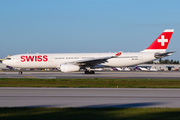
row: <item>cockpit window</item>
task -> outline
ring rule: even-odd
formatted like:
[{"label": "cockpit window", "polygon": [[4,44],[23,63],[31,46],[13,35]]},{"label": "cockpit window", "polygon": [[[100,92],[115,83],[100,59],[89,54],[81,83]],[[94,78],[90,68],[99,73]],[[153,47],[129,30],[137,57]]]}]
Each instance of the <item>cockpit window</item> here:
[{"label": "cockpit window", "polygon": [[6,60],[11,60],[11,58],[6,58]]}]

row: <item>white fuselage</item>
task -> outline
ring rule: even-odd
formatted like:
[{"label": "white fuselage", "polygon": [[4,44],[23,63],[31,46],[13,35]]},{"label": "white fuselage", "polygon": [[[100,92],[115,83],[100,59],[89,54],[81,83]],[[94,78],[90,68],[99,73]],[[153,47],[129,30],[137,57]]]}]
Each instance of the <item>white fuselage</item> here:
[{"label": "white fuselage", "polygon": [[[58,68],[61,64],[74,62],[76,61],[88,59],[92,59],[101,57],[112,56],[113,56],[117,53],[64,53],[60,54],[24,54],[14,55],[10,57],[10,60],[7,60],[3,61],[3,63],[9,66],[19,68]],[[114,58],[109,59],[105,62],[100,64],[101,66],[112,67],[123,67],[135,65],[143,63],[157,59],[154,56],[154,52],[135,52],[133,53],[123,53],[119,56]]]},{"label": "white fuselage", "polygon": [[166,29],[149,47],[142,51],[141,52],[127,53],[120,52],[116,53],[71,53],[51,54],[21,54],[12,56],[3,61],[3,63],[9,66],[19,68],[57,68],[61,70],[63,72],[69,72],[78,71],[81,69],[86,69],[84,74],[94,74],[94,71],[90,71],[87,69],[102,67],[126,67],[136,65],[147,62],[152,61],[158,58],[160,58],[171,55],[174,52],[166,52],[166,50],[172,35],[174,31],[174,29]]}]

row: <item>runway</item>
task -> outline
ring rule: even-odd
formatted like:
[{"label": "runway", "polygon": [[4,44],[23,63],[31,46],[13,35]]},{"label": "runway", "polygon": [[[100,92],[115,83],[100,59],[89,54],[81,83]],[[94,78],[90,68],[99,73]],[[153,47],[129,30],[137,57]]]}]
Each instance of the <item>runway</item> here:
[{"label": "runway", "polygon": [[23,72],[23,74],[21,75],[18,74],[18,72],[0,72],[0,78],[59,78],[63,79],[68,78],[106,78],[113,79],[130,78],[136,78],[153,79],[180,79],[180,72],[176,71],[172,72],[96,72],[96,74],[85,74],[82,72],[63,73],[59,72]]},{"label": "runway", "polygon": [[92,108],[111,107],[115,108],[134,107],[168,107],[179,108],[180,106],[180,89],[156,89],[134,88],[19,88],[1,87],[0,90],[0,107],[58,107],[62,108],[67,107],[84,108]]}]

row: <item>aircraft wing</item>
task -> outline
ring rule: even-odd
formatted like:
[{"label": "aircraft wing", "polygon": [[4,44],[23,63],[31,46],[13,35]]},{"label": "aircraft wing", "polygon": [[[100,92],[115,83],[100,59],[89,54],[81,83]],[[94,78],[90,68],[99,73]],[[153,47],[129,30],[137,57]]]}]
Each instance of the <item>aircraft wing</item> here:
[{"label": "aircraft wing", "polygon": [[103,63],[107,62],[107,60],[113,58],[117,57],[121,55],[121,52],[117,52],[119,53],[115,54],[115,56],[100,57],[96,58],[88,59],[81,60],[73,62],[73,64],[75,64],[81,66],[92,66]]},{"label": "aircraft wing", "polygon": [[73,62],[73,64],[79,65],[82,66],[92,66],[103,63],[107,62],[107,60],[115,57],[116,56],[110,56],[106,57],[102,57],[90,59],[81,60]]},{"label": "aircraft wing", "polygon": [[155,53],[154,57],[159,58],[160,58],[172,55],[172,53],[176,52],[177,51],[173,51],[171,52],[159,53]]}]

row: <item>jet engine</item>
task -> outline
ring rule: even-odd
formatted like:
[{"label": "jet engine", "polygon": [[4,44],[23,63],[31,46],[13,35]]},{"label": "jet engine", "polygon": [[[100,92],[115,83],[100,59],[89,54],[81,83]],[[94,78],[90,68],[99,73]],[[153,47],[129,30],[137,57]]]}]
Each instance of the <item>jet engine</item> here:
[{"label": "jet engine", "polygon": [[61,72],[73,72],[81,70],[80,69],[80,67],[76,65],[70,64],[61,64],[60,67]]}]

